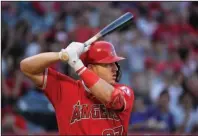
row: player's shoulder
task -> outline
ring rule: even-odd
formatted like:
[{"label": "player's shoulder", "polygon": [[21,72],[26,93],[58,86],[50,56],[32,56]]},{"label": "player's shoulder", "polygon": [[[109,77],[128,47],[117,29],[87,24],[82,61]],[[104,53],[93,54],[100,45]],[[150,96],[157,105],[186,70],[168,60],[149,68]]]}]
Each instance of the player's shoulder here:
[{"label": "player's shoulder", "polygon": [[134,92],[132,88],[124,84],[122,84],[116,83],[114,87],[119,89],[129,96],[133,96],[134,94]]},{"label": "player's shoulder", "polygon": [[133,91],[133,89],[127,85],[118,83],[117,82],[114,86],[114,87],[119,88],[126,88],[132,91]]},{"label": "player's shoulder", "polygon": [[55,69],[49,67],[48,70],[48,76],[50,73],[51,76],[56,77],[57,80],[65,81],[70,82],[72,83],[73,81],[73,83],[76,82],[74,79],[69,76],[64,74],[60,72],[55,70]]}]

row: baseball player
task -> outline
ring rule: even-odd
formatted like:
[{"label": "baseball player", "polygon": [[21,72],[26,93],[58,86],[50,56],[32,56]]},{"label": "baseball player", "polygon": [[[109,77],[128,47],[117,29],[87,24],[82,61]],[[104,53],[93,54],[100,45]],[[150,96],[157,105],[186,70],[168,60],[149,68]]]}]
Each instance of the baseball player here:
[{"label": "baseball player", "polygon": [[[134,95],[132,89],[124,85],[118,83],[120,76],[120,68],[117,62],[125,58],[117,56],[113,46],[111,43],[103,41],[97,41],[91,45],[89,49],[84,47],[83,43],[73,42],[65,49],[63,49],[59,52],[52,52],[42,53],[25,59],[21,61],[21,71],[28,77],[39,87],[40,87],[51,102],[55,110],[59,130],[59,134],[64,135],[127,135],[128,125],[134,99]],[[80,80],[75,80],[48,67],[52,64],[60,60],[69,64],[79,76]]]}]

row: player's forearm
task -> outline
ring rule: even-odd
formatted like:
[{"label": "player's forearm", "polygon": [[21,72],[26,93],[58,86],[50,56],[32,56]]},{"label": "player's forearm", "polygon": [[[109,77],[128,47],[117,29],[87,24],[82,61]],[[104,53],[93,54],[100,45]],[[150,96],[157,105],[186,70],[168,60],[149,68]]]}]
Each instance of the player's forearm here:
[{"label": "player's forearm", "polygon": [[52,64],[58,61],[59,61],[59,53],[57,52],[46,52],[48,53],[43,53],[30,57],[27,58],[21,61],[20,65],[21,69],[24,73],[34,74],[38,74],[42,72],[48,67]]},{"label": "player's forearm", "polygon": [[77,71],[78,74],[84,82],[85,84],[89,89],[94,96],[104,104],[106,104],[110,102],[111,101],[112,93],[113,93],[115,89],[112,85],[108,83],[104,80],[100,78],[99,77],[97,74],[87,68],[83,66],[83,67],[78,70]]},{"label": "player's forearm", "polygon": [[99,77],[97,74],[90,70],[85,67],[80,68],[77,72],[80,76],[93,95],[99,100],[108,108],[109,108],[121,111],[124,110],[126,101],[125,100],[123,94],[120,89],[118,89],[114,87],[110,84],[104,80],[100,78]]},{"label": "player's forearm", "polygon": [[89,88],[92,94],[98,99],[102,102],[105,103],[109,102],[111,100],[112,92],[114,91],[114,87],[113,86],[102,79],[99,79],[97,83],[95,84],[90,88]]}]

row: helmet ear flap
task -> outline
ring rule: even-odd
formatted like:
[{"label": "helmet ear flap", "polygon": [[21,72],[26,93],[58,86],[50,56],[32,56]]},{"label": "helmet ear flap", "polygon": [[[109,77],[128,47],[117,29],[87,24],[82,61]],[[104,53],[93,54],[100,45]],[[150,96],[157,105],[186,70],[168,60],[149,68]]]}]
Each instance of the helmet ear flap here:
[{"label": "helmet ear flap", "polygon": [[118,62],[115,62],[116,65],[118,69],[116,73],[116,82],[119,82],[121,78],[122,74],[120,66]]}]

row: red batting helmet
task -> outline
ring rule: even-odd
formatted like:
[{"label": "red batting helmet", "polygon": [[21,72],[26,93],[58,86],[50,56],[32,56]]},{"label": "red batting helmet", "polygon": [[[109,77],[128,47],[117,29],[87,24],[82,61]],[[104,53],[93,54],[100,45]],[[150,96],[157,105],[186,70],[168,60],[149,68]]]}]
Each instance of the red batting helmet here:
[{"label": "red batting helmet", "polygon": [[116,74],[117,74],[116,79],[116,80],[118,83],[121,77],[121,71],[120,66],[117,62],[126,58],[117,56],[113,45],[111,43],[103,41],[97,41],[92,44],[87,52],[83,53],[80,57],[83,62],[86,66],[89,64],[97,64],[101,63],[105,64],[109,63],[113,63],[115,62],[117,66],[118,70]]},{"label": "red batting helmet", "polygon": [[80,56],[81,59],[85,65],[90,64],[106,63],[110,63],[117,62],[121,60],[125,59],[125,58],[117,56],[113,45],[111,43],[104,41],[96,41],[98,42],[94,42],[90,47],[88,51],[84,53]]}]

